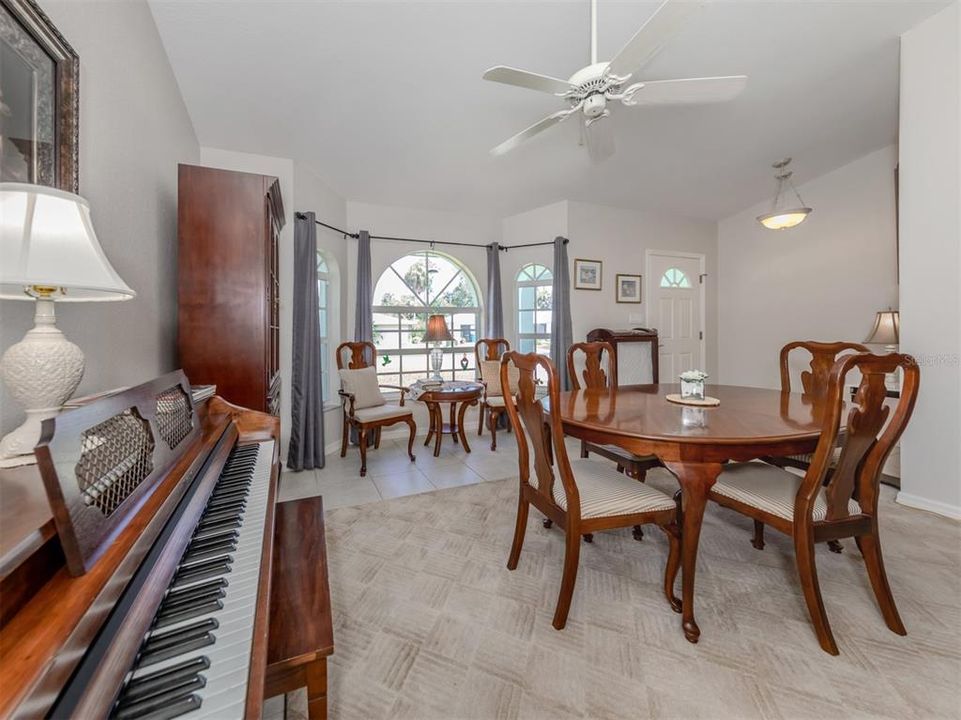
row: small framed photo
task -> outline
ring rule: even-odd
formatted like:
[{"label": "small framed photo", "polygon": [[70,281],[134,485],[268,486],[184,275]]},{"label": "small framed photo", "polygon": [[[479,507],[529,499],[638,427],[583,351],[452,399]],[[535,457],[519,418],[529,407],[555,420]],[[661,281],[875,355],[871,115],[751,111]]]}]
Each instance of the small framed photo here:
[{"label": "small framed photo", "polygon": [[579,259],[575,259],[575,289],[598,290],[602,290],[602,261],[597,260]]},{"label": "small framed photo", "polygon": [[642,303],[642,275],[620,274],[616,274],[616,303]]}]

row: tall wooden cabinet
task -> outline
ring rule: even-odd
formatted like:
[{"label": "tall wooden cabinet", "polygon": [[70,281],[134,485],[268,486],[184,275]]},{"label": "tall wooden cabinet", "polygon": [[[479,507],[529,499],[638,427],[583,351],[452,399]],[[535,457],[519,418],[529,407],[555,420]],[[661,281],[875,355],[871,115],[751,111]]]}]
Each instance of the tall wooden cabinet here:
[{"label": "tall wooden cabinet", "polygon": [[219,395],[237,405],[277,415],[280,409],[278,236],[285,219],[278,178],[189,165],[179,165],[178,230],[179,253],[178,258],[178,347],[180,364],[192,384],[217,384]]}]

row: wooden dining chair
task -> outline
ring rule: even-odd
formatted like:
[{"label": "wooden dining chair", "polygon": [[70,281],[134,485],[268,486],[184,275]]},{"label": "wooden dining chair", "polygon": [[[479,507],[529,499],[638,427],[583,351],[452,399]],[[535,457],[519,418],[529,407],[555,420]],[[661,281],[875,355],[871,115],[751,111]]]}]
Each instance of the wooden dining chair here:
[{"label": "wooden dining chair", "polygon": [[[366,476],[369,433],[373,433],[373,444],[375,449],[379,448],[383,427],[403,422],[409,426],[408,454],[412,463],[416,459],[412,451],[416,428],[412,409],[405,406],[405,396],[409,389],[403,387],[378,383],[376,371],[377,350],[371,342],[342,342],[336,349],[336,362],[342,386],[338,393],[342,400],[343,412],[343,430],[340,457],[346,456],[351,428],[356,431],[361,459],[360,477]],[[381,392],[382,388],[400,391],[399,403],[388,403]]]},{"label": "wooden dining chair", "polygon": [[[810,354],[809,369],[802,371],[800,377],[803,398],[812,404],[821,402],[827,394],[829,376],[834,364],[840,356],[847,354],[869,352],[867,347],[858,343],[842,342],[793,341],[782,347],[779,357],[781,392],[786,393],[792,392],[792,384],[790,368],[790,359],[793,352],[799,350]],[[777,457],[764,457],[764,461],[776,466],[784,468],[791,467],[803,470],[809,469],[814,453],[796,455]],[[764,525],[756,522],[752,544],[760,551],[764,546]],[[840,553],[843,549],[838,541],[829,541],[828,546],[834,552]],[[837,450],[832,456],[828,474],[832,471],[837,458]],[[843,440],[843,432],[838,438]]]},{"label": "wooden dining chair", "polygon": [[[713,501],[792,536],[802,590],[821,647],[833,656],[839,653],[829,625],[819,587],[814,551],[815,543],[853,536],[862,554],[869,578],[886,624],[895,634],[906,634],[886,577],[878,532],[878,502],[881,468],[911,417],[917,395],[920,371],[913,357],[901,354],[877,355],[861,353],[841,357],[831,368],[823,401],[821,436],[805,476],[764,463],[737,463],[726,466],[709,493]],[[863,378],[844,423],[842,447],[833,472],[828,475],[842,423],[845,378],[851,370],[859,370]],[[892,413],[886,402],[885,376],[899,368],[904,371],[901,395]]]},{"label": "wooden dining chair", "polygon": [[479,413],[478,436],[482,435],[486,423],[491,433],[491,450],[496,452],[496,438],[497,426],[505,410],[505,401],[500,382],[500,358],[511,349],[509,341],[503,338],[481,338],[475,344],[475,367],[479,380],[485,387],[479,403]]},{"label": "wooden dining chair", "polygon": [[[570,346],[567,353],[567,366],[572,390],[579,390],[582,386],[591,389],[618,388],[616,352],[611,344],[605,341],[575,343]],[[603,445],[581,440],[580,458],[588,458],[591,452],[616,462],[617,470],[643,482],[648,469],[663,466],[655,456],[638,456],[614,445]],[[638,525],[634,530],[634,538],[639,541],[643,539],[643,529]],[[580,378],[577,371],[579,363],[576,359],[580,353],[584,358]],[[545,523],[545,527],[550,527],[549,518]],[[591,536],[585,536],[585,540],[591,541]],[[607,369],[605,371],[605,356]]]},{"label": "wooden dining chair", "polygon": [[[516,527],[507,566],[511,570],[516,569],[524,541],[530,504],[565,531],[565,555],[562,580],[552,625],[559,630],[565,627],[577,575],[581,535],[586,533],[651,523],[657,524],[666,535],[670,544],[662,589],[673,610],[680,613],[681,605],[673,590],[680,559],[680,535],[677,501],[664,493],[616,472],[614,468],[589,460],[569,461],[559,412],[545,413],[542,395],[537,392],[535,374],[540,368],[547,377],[547,396],[551,409],[559,407],[559,380],[553,363],[542,354],[509,352],[502,357],[501,373],[503,385],[507,385],[509,363],[515,365],[519,372],[517,397],[505,407],[518,444],[519,488]],[[534,477],[529,473],[533,454]]]}]

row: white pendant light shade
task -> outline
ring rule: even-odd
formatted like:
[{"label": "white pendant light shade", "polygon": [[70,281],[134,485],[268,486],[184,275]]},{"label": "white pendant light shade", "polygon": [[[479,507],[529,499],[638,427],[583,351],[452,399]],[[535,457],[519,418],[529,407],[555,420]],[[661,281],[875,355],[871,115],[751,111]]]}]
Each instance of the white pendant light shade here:
[{"label": "white pendant light shade", "polygon": [[89,205],[83,198],[68,192],[38,185],[0,182],[0,299],[36,300],[36,288],[45,289],[58,302],[126,300],[137,294],[121,279],[105,256],[91,224]]},{"label": "white pendant light shade", "polygon": [[[773,230],[782,230],[795,227],[803,222],[812,211],[811,207],[806,207],[791,178],[794,173],[786,168],[791,163],[791,158],[786,158],[773,164],[776,171],[777,189],[771,211],[756,218],[765,228]],[[796,205],[791,205],[789,199],[785,199],[785,185],[791,189],[797,201]]]},{"label": "white pendant light shade", "polygon": [[769,229],[776,230],[787,229],[796,226],[805,220],[812,208],[796,208],[779,211],[760,216],[757,219],[763,226]]}]

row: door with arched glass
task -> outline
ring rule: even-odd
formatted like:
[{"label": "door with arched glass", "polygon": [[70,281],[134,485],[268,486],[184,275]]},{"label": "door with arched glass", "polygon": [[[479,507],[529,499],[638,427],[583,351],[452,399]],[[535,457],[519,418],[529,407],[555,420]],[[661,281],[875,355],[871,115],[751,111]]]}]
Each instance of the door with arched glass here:
[{"label": "door with arched glass", "polygon": [[702,279],[704,255],[649,251],[647,259],[649,283],[648,295],[650,303],[648,314],[648,324],[658,330],[659,348],[659,375],[662,382],[674,382],[680,373],[693,369],[704,369],[702,316],[703,312]]}]

